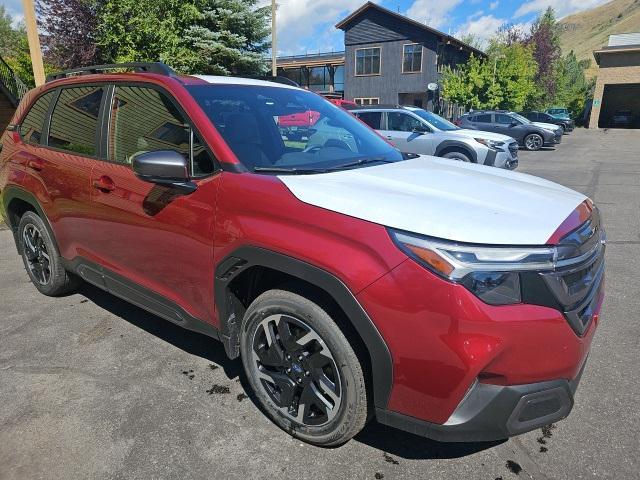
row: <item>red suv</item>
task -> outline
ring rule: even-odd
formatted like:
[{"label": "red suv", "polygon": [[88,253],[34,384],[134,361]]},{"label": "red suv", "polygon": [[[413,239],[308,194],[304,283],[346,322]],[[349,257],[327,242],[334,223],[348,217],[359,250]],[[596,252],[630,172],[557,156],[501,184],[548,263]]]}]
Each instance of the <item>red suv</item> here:
[{"label": "red suv", "polygon": [[[402,154],[353,116],[314,93],[285,84],[241,78],[177,75],[163,64],[130,64],[131,73],[105,73],[107,66],[62,73],[26,95],[1,141],[0,166],[1,208],[34,286],[45,295],[65,295],[82,279],[174,323],[220,340],[230,358],[241,357],[254,397],[276,424],[298,438],[324,447],[343,443],[360,431],[369,419],[442,441],[479,441],[505,438],[560,420],[569,414],[597,323],[603,296],[604,234],[596,207],[582,194],[536,177],[440,158]],[[307,140],[288,141],[277,119],[307,112],[319,113]]]}]

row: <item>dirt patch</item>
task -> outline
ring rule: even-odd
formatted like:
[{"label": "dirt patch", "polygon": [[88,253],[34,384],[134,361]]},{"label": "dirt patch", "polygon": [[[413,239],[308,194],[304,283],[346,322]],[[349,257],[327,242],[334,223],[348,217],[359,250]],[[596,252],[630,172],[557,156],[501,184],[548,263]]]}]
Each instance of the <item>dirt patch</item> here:
[{"label": "dirt patch", "polygon": [[388,453],[384,452],[383,455],[384,460],[388,463],[390,463],[394,465],[398,465],[399,463],[396,459],[389,455]]},{"label": "dirt patch", "polygon": [[516,475],[520,475],[518,474],[523,470],[521,466],[521,465],[514,461],[510,460],[509,459],[506,463],[506,468]]},{"label": "dirt patch", "polygon": [[217,394],[228,394],[231,392],[230,391],[229,387],[221,385],[215,384],[213,384],[211,388],[205,391],[210,395]]}]

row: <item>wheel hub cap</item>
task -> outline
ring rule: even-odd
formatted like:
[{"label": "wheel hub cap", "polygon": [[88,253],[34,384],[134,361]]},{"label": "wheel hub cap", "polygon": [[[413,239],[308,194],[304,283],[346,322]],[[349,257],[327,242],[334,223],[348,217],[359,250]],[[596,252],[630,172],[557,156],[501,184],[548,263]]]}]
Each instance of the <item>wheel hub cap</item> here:
[{"label": "wheel hub cap", "polygon": [[24,249],[23,253],[29,270],[33,279],[42,285],[48,284],[51,278],[50,263],[49,253],[41,233],[39,229],[34,224],[27,224],[23,231],[23,237]]},{"label": "wheel hub cap", "polygon": [[252,365],[257,371],[261,387],[278,409],[293,421],[300,424],[318,426],[326,424],[333,419],[339,410],[342,398],[342,391],[339,373],[333,356],[317,332],[304,322],[291,316],[278,314],[267,317],[260,323],[254,334],[252,352]]}]

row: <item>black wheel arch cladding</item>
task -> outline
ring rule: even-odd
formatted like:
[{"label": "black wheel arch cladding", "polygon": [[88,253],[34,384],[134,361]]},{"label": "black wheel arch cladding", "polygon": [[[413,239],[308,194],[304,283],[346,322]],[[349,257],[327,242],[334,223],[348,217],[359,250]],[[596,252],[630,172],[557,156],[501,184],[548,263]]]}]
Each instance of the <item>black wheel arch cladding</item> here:
[{"label": "black wheel arch cladding", "polygon": [[220,339],[223,343],[227,354],[231,359],[239,356],[240,327],[243,319],[245,307],[232,290],[232,282],[243,272],[252,267],[258,266],[281,272],[311,284],[328,294],[342,310],[349,322],[364,344],[370,361],[374,406],[385,409],[391,392],[393,364],[391,354],[378,329],[346,285],[334,275],[318,267],[290,256],[255,246],[242,246],[226,256],[215,268],[214,293],[220,326]]},{"label": "black wheel arch cladding", "polygon": [[445,140],[438,145],[435,152],[435,156],[442,156],[442,155],[450,152],[455,151],[461,152],[468,156],[474,163],[477,163],[477,153],[471,149],[466,145],[460,142],[452,140]]}]

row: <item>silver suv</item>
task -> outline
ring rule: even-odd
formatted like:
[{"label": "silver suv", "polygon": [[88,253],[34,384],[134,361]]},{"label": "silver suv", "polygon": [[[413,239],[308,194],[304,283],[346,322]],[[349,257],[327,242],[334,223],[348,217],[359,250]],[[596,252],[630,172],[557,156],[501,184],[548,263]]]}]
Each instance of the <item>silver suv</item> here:
[{"label": "silver suv", "polygon": [[482,131],[461,129],[438,115],[420,108],[405,106],[383,106],[377,105],[369,107],[352,107],[348,110],[381,134],[402,152],[436,156],[513,170],[518,166],[518,144],[514,139],[505,135]]}]

